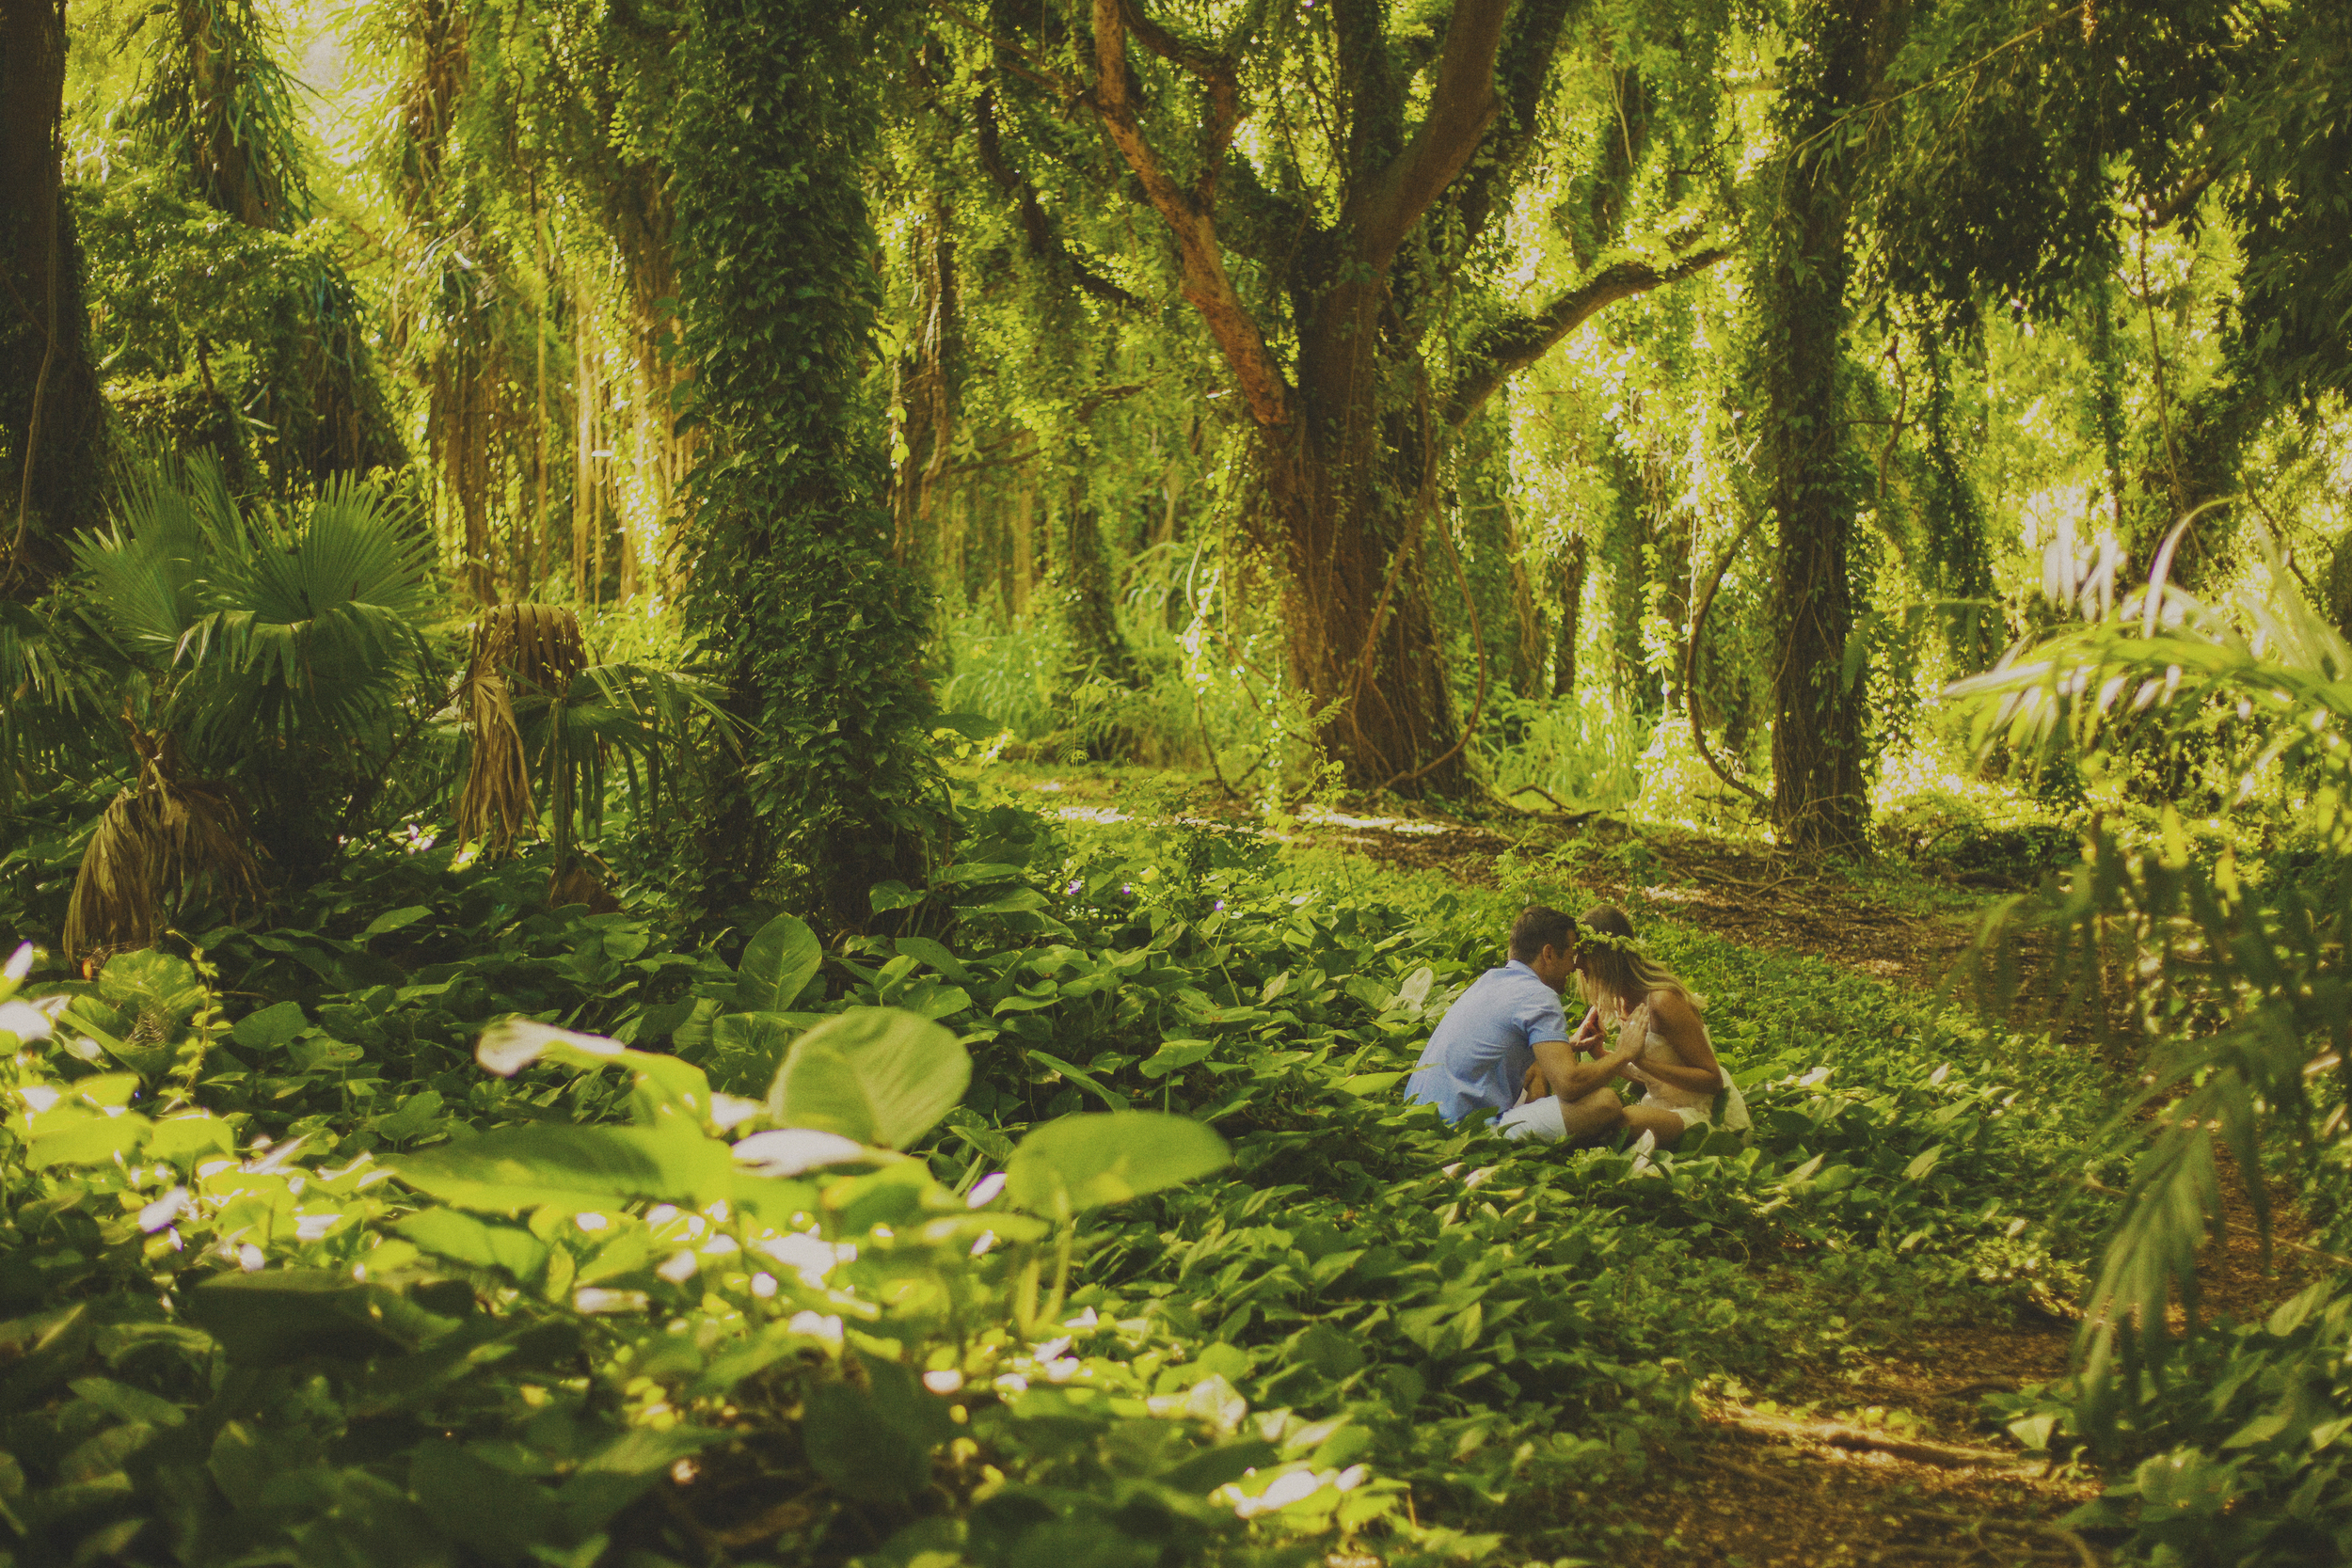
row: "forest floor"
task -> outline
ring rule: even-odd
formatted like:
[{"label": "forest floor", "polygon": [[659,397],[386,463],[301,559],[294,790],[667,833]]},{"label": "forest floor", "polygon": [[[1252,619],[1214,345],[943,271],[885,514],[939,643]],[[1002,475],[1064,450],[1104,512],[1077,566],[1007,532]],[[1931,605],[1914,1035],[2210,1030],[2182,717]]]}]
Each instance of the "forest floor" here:
[{"label": "forest floor", "polygon": [[[1644,1527],[1640,1560],[1723,1564],[1724,1568],[1857,1568],[1861,1565],[2105,1563],[2100,1543],[2055,1523],[2101,1490],[2087,1468],[2043,1462],[1981,1420],[1981,1396],[2064,1376],[2074,1327],[2022,1307],[2007,1322],[1966,1314],[1929,1318],[1776,1388],[1764,1411],[1720,1400],[1709,1403],[1695,1443],[1660,1454],[1647,1482],[1600,1498],[1568,1488],[1550,1500],[1564,1521],[1581,1515]],[[1914,875],[1794,864],[1753,845],[1646,827],[1531,816],[1493,823],[1311,810],[1286,838],[1494,887],[1509,864],[1585,892],[1757,948],[1808,954],[1892,985],[1930,991],[1952,984],[1987,906],[1986,889]],[[2287,1205],[2273,1213],[2277,1245],[2266,1268],[2252,1209],[2234,1168],[2225,1165],[2225,1225],[2207,1246],[2200,1287],[2204,1312],[2255,1320],[2309,1283],[2302,1219]],[[1119,775],[1058,768],[1023,781],[1073,817],[1107,818],[1135,799]]]}]

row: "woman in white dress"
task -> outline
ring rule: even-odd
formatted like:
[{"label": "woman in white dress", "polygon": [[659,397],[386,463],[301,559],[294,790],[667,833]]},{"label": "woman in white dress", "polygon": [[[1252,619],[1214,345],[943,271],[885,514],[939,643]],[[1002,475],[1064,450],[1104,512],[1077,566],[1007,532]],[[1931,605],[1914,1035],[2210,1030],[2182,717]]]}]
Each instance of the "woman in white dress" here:
[{"label": "woman in white dress", "polygon": [[[1673,1148],[1691,1129],[1710,1124],[1718,1094],[1724,1097],[1723,1126],[1743,1132],[1750,1122],[1740,1092],[1717,1058],[1700,1011],[1702,1003],[1680,978],[1637,948],[1629,917],[1615,906],[1598,906],[1580,921],[1575,972],[1578,989],[1590,1006],[1569,1047],[1594,1060],[1578,1066],[1564,1084],[1540,1065],[1529,1072],[1525,1099],[1497,1124],[1508,1137],[1582,1143],[1603,1142],[1620,1131],[1651,1134],[1657,1147]],[[1613,1083],[1619,1076],[1639,1084],[1645,1093],[1634,1103],[1624,1103]]]}]

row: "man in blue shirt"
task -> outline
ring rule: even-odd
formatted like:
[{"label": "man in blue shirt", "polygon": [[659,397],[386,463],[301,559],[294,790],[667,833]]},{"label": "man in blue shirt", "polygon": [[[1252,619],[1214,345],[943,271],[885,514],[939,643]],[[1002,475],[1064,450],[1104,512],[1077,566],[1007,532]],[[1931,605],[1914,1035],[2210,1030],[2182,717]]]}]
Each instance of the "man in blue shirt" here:
[{"label": "man in blue shirt", "polygon": [[1577,925],[1571,916],[1541,905],[1523,910],[1512,928],[1507,964],[1486,972],[1452,1006],[1437,1027],[1405,1087],[1408,1101],[1436,1104],[1444,1119],[1453,1122],[1478,1106],[1501,1115],[1519,1101],[1537,1059],[1537,1046],[1557,1047],[1543,1053],[1563,1068],[1575,1061],[1561,996],[1577,965]]}]

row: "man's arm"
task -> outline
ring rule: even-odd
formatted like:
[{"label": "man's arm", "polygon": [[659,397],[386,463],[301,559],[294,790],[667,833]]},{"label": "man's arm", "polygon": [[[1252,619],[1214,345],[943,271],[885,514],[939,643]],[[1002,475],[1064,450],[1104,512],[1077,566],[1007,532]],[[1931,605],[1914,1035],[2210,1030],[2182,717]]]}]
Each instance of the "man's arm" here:
[{"label": "man's arm", "polygon": [[1565,1102],[1580,1100],[1613,1080],[1631,1053],[1622,1048],[1590,1062],[1581,1060],[1573,1042],[1567,1040],[1549,1040],[1532,1043],[1538,1066],[1552,1093]]}]

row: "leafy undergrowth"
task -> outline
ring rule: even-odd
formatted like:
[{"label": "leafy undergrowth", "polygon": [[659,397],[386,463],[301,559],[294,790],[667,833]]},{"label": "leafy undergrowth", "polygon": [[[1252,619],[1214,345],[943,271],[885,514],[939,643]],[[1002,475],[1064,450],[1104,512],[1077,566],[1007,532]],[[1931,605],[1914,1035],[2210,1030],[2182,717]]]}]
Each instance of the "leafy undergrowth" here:
[{"label": "leafy undergrowth", "polygon": [[2079,1053],[1988,1031],[1925,996],[1661,924],[1649,943],[1696,984],[1757,1127],[1670,1154],[1523,1148],[1402,1105],[1395,1088],[1448,1001],[1490,962],[1512,911],[1500,896],[1216,830],[1071,827],[1003,805],[974,812],[962,859],[927,890],[876,890],[902,934],[819,943],[784,917],[703,948],[675,946],[662,913],[542,910],[543,866],[463,866],[445,849],[377,847],[268,929],[220,927],[116,958],[90,983],[33,976],[0,1023],[17,1033],[0,1325],[1,1500],[19,1560],[249,1563],[1149,1562],[1582,1556],[1629,1547],[1642,1522],[1599,1511],[1567,1522],[1538,1501],[1565,1483],[1603,1496],[1691,1435],[1703,1391],[1762,1392],[1928,1313],[2072,1297],[2099,1214],[2059,1201],[2082,1174],[2111,1088]]}]

